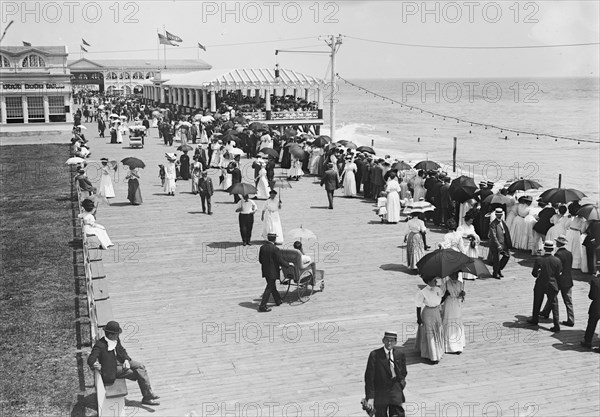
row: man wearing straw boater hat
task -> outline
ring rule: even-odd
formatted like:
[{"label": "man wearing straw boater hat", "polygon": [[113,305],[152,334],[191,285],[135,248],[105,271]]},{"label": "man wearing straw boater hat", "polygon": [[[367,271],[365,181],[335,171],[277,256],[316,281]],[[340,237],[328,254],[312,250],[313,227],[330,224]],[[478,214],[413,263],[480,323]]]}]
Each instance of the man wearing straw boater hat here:
[{"label": "man wearing straw boater hat", "polygon": [[[259,261],[261,265],[261,273],[267,282],[258,311],[261,312],[268,312],[272,309],[266,306],[271,295],[273,296],[276,306],[282,305],[282,300],[276,285],[276,280],[280,278],[280,267],[289,264],[282,258],[280,250],[275,244],[277,233],[268,233],[267,237],[268,241],[262,245],[259,251]],[[291,262],[289,265],[293,265]]]},{"label": "man wearing straw boater hat", "polygon": [[327,194],[329,206],[328,209],[333,209],[333,202],[334,192],[340,185],[340,180],[339,175],[337,171],[332,163],[328,163],[327,170],[324,174],[321,180],[320,184],[321,186],[325,185],[325,187]]},{"label": "man wearing straw boater hat", "polygon": [[551,254],[555,248],[554,242],[550,241],[545,241],[544,246],[544,255],[536,260],[532,271],[532,275],[537,278],[534,287],[534,296],[532,317],[526,321],[534,326],[538,325],[540,309],[542,305],[544,295],[546,295],[552,306],[553,326],[549,331],[556,332],[560,331],[558,303],[556,301],[556,297],[559,290],[558,283],[562,269],[562,265],[560,260]]},{"label": "man wearing straw boater hat", "polygon": [[509,250],[512,246],[510,234],[507,224],[502,219],[505,211],[501,208],[496,208],[494,212],[495,218],[490,224],[490,227],[488,236],[490,240],[489,247],[493,269],[493,277],[500,280],[503,276],[502,271],[508,262],[510,258]]},{"label": "man wearing straw boater hat", "polygon": [[[558,280],[558,286],[567,310],[567,321],[563,321],[562,324],[568,327],[574,327],[574,312],[572,300],[572,293],[573,282],[571,273],[572,269],[573,255],[564,247],[568,242],[565,235],[561,235],[555,239],[557,249],[554,255],[556,257],[561,261],[562,271]],[[548,318],[552,308],[552,304],[551,300],[547,300],[546,304],[540,314],[543,318]],[[557,298],[554,302],[558,302]]]},{"label": "man wearing straw boater hat", "polygon": [[87,362],[91,369],[101,372],[102,378],[105,385],[113,384],[116,378],[125,378],[130,380],[137,381],[143,396],[142,400],[142,404],[147,405],[161,405],[157,400],[161,397],[153,393],[148,375],[145,367],[141,362],[133,361],[121,343],[118,335],[123,332],[118,322],[109,320],[104,329],[105,336],[96,342],[88,358]]},{"label": "man wearing straw boater hat", "polygon": [[405,401],[403,390],[406,385],[405,379],[407,374],[406,363],[406,358],[399,348],[396,347],[397,339],[397,333],[390,331],[386,331],[382,340],[384,346],[371,352],[369,356],[365,374],[365,391],[366,401],[363,401],[363,407],[370,415],[374,415],[378,417],[391,416],[404,417],[405,413],[402,405]]}]

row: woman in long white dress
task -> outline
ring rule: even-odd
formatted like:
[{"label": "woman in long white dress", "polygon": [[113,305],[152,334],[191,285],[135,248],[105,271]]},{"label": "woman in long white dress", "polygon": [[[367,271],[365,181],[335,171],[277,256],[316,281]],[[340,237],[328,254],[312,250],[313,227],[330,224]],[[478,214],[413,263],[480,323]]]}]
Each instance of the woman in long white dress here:
[{"label": "woman in long white dress", "polygon": [[415,299],[415,303],[417,310],[417,318],[418,328],[416,340],[416,349],[422,358],[426,358],[435,364],[442,358],[445,352],[444,339],[444,328],[441,316],[440,306],[443,295],[442,289],[437,286],[437,278],[427,279],[427,286],[417,292]]},{"label": "woman in long white dress", "polygon": [[344,178],[343,182],[344,194],[345,197],[356,197],[356,183],[355,174],[357,170],[356,164],[349,158],[346,162],[344,169]]},{"label": "woman in long white dress", "polygon": [[567,206],[563,205],[558,208],[558,213],[553,216],[550,221],[553,225],[547,232],[545,240],[553,241],[561,235],[566,235],[568,227],[567,226],[570,221],[570,219],[567,214]]},{"label": "woman in long white dress", "polygon": [[530,207],[532,199],[525,196],[519,199],[519,203],[516,210],[516,215],[509,228],[509,230],[513,248],[517,249],[528,250],[529,248],[529,231],[525,219],[530,213]]},{"label": "woman in long white dress", "polygon": [[424,186],[425,180],[425,174],[423,170],[420,170],[417,175],[413,180],[413,200],[418,201],[422,198],[424,199],[426,195],[426,190]]},{"label": "woman in long white dress", "polygon": [[258,173],[258,176],[254,179],[258,181],[257,186],[257,190],[256,199],[265,199],[269,198],[269,183],[267,177],[267,173],[264,162],[261,162],[261,167]]},{"label": "woman in long white dress", "polygon": [[114,198],[115,196],[110,170],[108,166],[108,159],[102,157],[101,162],[102,163],[101,170],[101,178],[99,187],[98,194],[106,198]]},{"label": "woman in long white dress", "polygon": [[126,129],[124,125],[119,122],[117,122],[116,131],[117,137],[116,141],[120,144],[123,143],[123,136],[126,131]]},{"label": "woman in long white dress", "polygon": [[164,167],[165,171],[164,191],[169,195],[174,196],[176,188],[176,154],[172,153],[167,154],[167,162]]},{"label": "woman in long white dress", "polygon": [[226,152],[221,159],[221,176],[223,176],[223,180],[220,184],[222,190],[227,190],[232,184],[232,174],[228,172],[229,165],[233,160],[230,153]]},{"label": "woman in long white dress", "polygon": [[92,200],[87,199],[82,202],[82,206],[84,209],[86,211],[78,216],[83,219],[83,232],[89,236],[93,235],[97,237],[100,242],[102,249],[106,249],[112,246],[114,246],[107,233],[105,227],[98,223],[96,223],[96,220],[93,214],[95,208]]},{"label": "woman in long white dress", "polygon": [[302,169],[302,161],[294,156],[293,154],[291,157],[291,168],[289,172],[289,177],[299,180],[303,175],[304,173]]},{"label": "woman in long white dress", "polygon": [[195,156],[194,161],[190,166],[192,185],[192,194],[196,195],[197,193],[198,195],[198,183],[201,176],[201,173],[203,169],[202,164]]},{"label": "woman in long white dress", "polygon": [[476,200],[472,199],[470,199],[460,204],[459,211],[459,220],[458,225],[459,227],[465,224],[465,217],[467,213],[468,212],[475,207],[476,203]]},{"label": "woman in long white dress", "polygon": [[314,147],[311,152],[311,155],[309,163],[309,170],[311,175],[318,175],[319,169],[319,162],[320,158],[323,153],[323,152],[322,148]]},{"label": "woman in long white dress", "polygon": [[[464,220],[464,224],[456,229],[460,235],[462,240],[461,251],[466,255],[473,258],[479,258],[479,252],[480,238],[476,232],[473,223],[474,217],[471,213],[467,213]],[[466,272],[462,272],[462,279],[475,280],[477,276]]]},{"label": "woman in long white dress", "polygon": [[400,198],[399,194],[401,190],[400,185],[397,180],[395,172],[391,172],[385,189],[387,196],[387,202],[386,206],[387,212],[387,223],[397,224],[400,220],[400,215],[401,209]]},{"label": "woman in long white dress", "polygon": [[216,168],[220,167],[221,161],[221,157],[222,153],[221,150],[222,146],[222,142],[221,141],[217,141],[211,145],[212,153],[210,163],[210,167],[215,168]]},{"label": "woman in long white dress", "polygon": [[566,233],[566,238],[568,242],[565,246],[566,249],[571,252],[573,257],[572,268],[575,269],[581,269],[583,273],[583,268],[587,269],[587,255],[584,261],[583,257],[586,253],[585,249],[582,251],[582,246],[581,233],[585,231],[587,227],[586,219],[575,215],[568,224],[568,229]]},{"label": "woman in long white dress", "polygon": [[426,228],[424,222],[418,217],[419,213],[411,213],[411,218],[407,223],[409,233],[406,238],[407,248],[407,264],[409,268],[414,270],[417,269],[417,262],[424,256],[425,252],[424,241],[421,233],[426,233]]},{"label": "woman in long white dress", "polygon": [[460,354],[463,350],[465,346],[465,331],[462,316],[462,306],[465,294],[464,287],[464,283],[458,279],[458,273],[454,273],[449,277],[445,278],[442,285],[442,292],[444,299],[442,308],[443,324],[444,345],[446,353],[453,353]]},{"label": "woman in long white dress", "polygon": [[277,195],[277,191],[271,190],[269,194],[269,198],[265,203],[262,213],[261,219],[263,222],[263,228],[262,237],[266,240],[269,233],[275,233],[277,236],[275,242],[277,244],[283,244],[284,240],[279,212],[282,206],[282,203],[276,199]]}]

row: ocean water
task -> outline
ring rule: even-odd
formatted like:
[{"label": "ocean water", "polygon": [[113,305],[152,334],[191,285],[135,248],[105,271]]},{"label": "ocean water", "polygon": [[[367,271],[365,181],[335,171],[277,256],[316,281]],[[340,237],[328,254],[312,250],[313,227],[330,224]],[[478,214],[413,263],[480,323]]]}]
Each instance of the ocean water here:
[{"label": "ocean water", "polygon": [[[581,202],[597,203],[600,199],[599,185],[600,143],[600,99],[599,80],[591,78],[537,78],[533,79],[437,79],[348,80],[363,88],[402,103],[449,116],[445,119],[395,104],[340,81],[334,97],[337,101],[336,114],[336,140],[347,139],[359,145],[373,145],[378,156],[388,155],[412,162],[428,159],[441,163],[452,176],[467,175],[492,181],[499,185],[516,178],[536,179],[546,188],[558,187],[558,176],[562,173],[562,187],[579,189],[589,196]],[[455,121],[450,116],[481,123],[518,130],[551,134],[595,141],[591,143],[554,139],[540,136],[512,133]],[[457,172],[452,173],[453,137],[457,137]],[[326,103],[326,120],[330,111]],[[328,135],[329,127],[325,126],[324,132]]]}]

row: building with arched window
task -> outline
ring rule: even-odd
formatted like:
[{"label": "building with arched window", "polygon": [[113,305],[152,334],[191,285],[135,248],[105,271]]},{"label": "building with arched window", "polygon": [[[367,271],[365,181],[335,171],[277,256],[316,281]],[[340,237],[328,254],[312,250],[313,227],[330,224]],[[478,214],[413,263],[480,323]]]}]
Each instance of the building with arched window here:
[{"label": "building with arched window", "polygon": [[165,74],[181,74],[198,71],[211,70],[212,66],[201,60],[168,60],[165,68],[165,62],[161,60],[121,59],[98,59],[90,60],[85,57],[74,61],[69,61],[68,66],[71,72],[73,89],[77,91],[82,89],[93,90],[115,94],[138,94],[142,92],[144,86],[152,85],[151,80]]},{"label": "building with arched window", "polygon": [[50,123],[72,122],[72,104],[71,75],[67,65],[68,52],[66,46],[1,46],[0,51],[0,124],[9,124]]}]

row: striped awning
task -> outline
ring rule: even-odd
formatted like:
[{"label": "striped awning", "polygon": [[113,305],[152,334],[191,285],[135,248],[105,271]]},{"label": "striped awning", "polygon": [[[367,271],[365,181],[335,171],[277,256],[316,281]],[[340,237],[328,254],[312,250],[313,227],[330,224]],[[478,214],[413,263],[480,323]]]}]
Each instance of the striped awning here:
[{"label": "striped awning", "polygon": [[241,68],[230,70],[218,70],[200,71],[181,74],[171,76],[169,80],[162,84],[167,87],[192,88],[211,90],[223,90],[250,89],[271,87],[276,88],[313,88],[322,87],[325,82],[324,80],[288,69],[279,69],[279,79],[275,79],[275,70],[261,68],[257,69],[251,68]]}]

